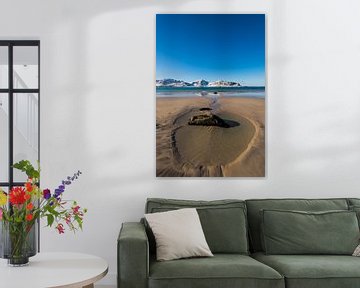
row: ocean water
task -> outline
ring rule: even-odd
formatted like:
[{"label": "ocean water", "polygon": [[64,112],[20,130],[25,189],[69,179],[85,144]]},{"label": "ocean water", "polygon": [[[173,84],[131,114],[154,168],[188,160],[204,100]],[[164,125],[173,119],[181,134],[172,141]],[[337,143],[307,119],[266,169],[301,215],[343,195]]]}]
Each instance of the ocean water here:
[{"label": "ocean water", "polygon": [[255,87],[250,87],[156,87],[156,96],[159,97],[212,97],[216,96],[223,97],[246,97],[265,98],[265,87]]}]

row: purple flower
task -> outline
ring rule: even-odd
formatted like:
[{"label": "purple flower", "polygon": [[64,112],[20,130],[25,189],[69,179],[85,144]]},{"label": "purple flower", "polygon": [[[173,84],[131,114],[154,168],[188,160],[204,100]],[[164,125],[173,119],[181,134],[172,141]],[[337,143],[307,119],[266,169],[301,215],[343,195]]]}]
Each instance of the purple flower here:
[{"label": "purple flower", "polygon": [[54,193],[54,197],[59,200],[60,196],[65,190],[67,185],[71,185],[72,181],[76,180],[82,173],[79,169],[71,178],[71,176],[67,176],[66,180],[62,180],[61,185],[59,185],[57,189],[55,189]]},{"label": "purple flower", "polygon": [[50,198],[51,197],[51,193],[49,189],[44,189],[43,192],[43,196],[46,200]]},{"label": "purple flower", "polygon": [[55,198],[59,198],[59,197],[64,191],[65,190],[59,189],[55,189],[54,196]]}]

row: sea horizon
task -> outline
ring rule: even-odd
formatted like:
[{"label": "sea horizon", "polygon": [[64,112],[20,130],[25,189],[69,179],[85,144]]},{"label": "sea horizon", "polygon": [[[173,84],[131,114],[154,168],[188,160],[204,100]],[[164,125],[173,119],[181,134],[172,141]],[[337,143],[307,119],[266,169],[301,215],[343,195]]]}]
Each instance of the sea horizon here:
[{"label": "sea horizon", "polygon": [[251,86],[229,87],[179,87],[157,86],[156,89],[156,97],[203,97],[209,96],[234,97],[244,97],[265,98],[265,86]]}]

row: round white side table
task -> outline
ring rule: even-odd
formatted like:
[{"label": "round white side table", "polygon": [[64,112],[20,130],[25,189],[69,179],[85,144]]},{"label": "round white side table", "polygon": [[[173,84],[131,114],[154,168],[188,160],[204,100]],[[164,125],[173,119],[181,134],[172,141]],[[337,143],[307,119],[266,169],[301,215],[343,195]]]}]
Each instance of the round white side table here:
[{"label": "round white side table", "polygon": [[93,284],[105,276],[108,271],[108,265],[106,261],[99,257],[85,254],[64,252],[64,253],[56,252],[58,253],[39,253],[35,256],[30,258],[29,265],[21,267],[11,267],[7,266],[7,260],[3,259],[0,260],[0,287],[13,288],[80,288],[80,287],[93,288]]}]

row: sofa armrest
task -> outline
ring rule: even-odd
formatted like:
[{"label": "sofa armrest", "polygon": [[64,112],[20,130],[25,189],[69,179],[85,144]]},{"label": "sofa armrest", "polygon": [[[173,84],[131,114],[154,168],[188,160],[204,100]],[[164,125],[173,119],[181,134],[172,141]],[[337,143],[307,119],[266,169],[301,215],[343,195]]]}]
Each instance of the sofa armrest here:
[{"label": "sofa armrest", "polygon": [[148,240],[144,225],[140,223],[136,223],[123,223],[119,235],[117,244],[118,270],[118,288],[146,288],[148,284],[149,264],[149,247]]}]

